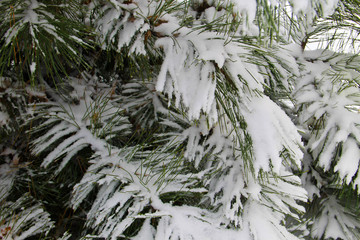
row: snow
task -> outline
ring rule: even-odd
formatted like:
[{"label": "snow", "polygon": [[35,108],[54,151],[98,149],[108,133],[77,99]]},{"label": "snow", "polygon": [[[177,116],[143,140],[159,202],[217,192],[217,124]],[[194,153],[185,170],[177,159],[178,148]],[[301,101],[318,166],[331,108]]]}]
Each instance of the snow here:
[{"label": "snow", "polygon": [[46,156],[41,165],[42,167],[46,167],[58,158],[63,154],[67,152],[69,147],[74,146],[74,144],[78,144],[80,145],[84,143],[84,139],[82,142],[81,139],[85,137],[80,134],[82,133],[78,134],[77,134],[68,138],[57,146],[51,153]]},{"label": "snow", "polygon": [[[98,30],[100,32],[99,39],[102,44],[103,49],[112,48],[119,52],[124,46],[130,46],[130,51],[141,54],[145,54],[143,34],[150,28],[145,21],[144,15],[146,11],[152,9],[149,5],[139,1],[129,4],[123,4],[117,1],[111,1],[111,3],[107,3],[101,10],[104,14],[95,21],[95,26]],[[136,40],[132,42],[135,38]]]},{"label": "snow", "polygon": [[346,183],[349,184],[356,173],[359,167],[360,155],[360,151],[359,147],[358,142],[351,138],[349,139],[343,143],[343,146],[342,153],[339,160],[334,169],[337,172],[339,172],[339,174],[342,179],[346,179]]},{"label": "snow", "polygon": [[29,4],[29,6],[25,13],[23,17],[23,21],[26,23],[27,22],[34,24],[36,24],[40,23],[38,16],[38,15],[34,10],[38,9],[40,6],[40,4],[35,0],[30,0],[25,2],[28,4]]},{"label": "snow", "polygon": [[254,182],[252,178],[248,183],[248,186],[246,188],[246,192],[250,195],[251,199],[255,199],[255,200],[259,201],[260,197],[260,194],[262,189],[260,185],[260,184]]},{"label": "snow", "polygon": [[143,226],[139,232],[133,239],[134,240],[154,240],[155,230],[150,224],[150,220],[148,217],[143,224]]},{"label": "snow", "polygon": [[216,11],[215,7],[210,7],[206,9],[205,12],[205,18],[207,21],[209,23],[216,19],[217,18],[216,15]]},{"label": "snow", "polygon": [[[191,41],[193,35],[188,35],[189,39],[185,38],[177,39],[177,43],[175,46],[172,39],[165,37],[157,40],[156,44],[163,47],[166,55],[156,82],[156,90],[160,92],[166,92],[170,98],[174,93],[177,106],[179,107],[181,101],[185,106],[189,108],[188,113],[190,119],[196,119],[200,117],[201,111],[210,112],[213,107],[215,87],[215,82],[212,78],[214,67],[211,63],[207,62],[204,63],[198,62],[197,58],[202,57],[194,55],[194,50],[199,51],[206,57],[210,58],[211,56],[206,53],[203,48],[203,42]],[[222,57],[214,60],[222,64],[223,59]],[[194,44],[196,48],[194,49],[192,44]]]},{"label": "snow", "polygon": [[335,196],[331,196],[324,199],[321,203],[321,208],[319,216],[317,216],[312,227],[311,235],[312,237],[321,238],[319,237],[338,239],[336,238],[345,239],[355,239],[355,237],[352,233],[355,229],[360,227],[360,225],[357,221],[355,215],[339,204]]},{"label": "snow", "polygon": [[255,159],[254,164],[256,174],[261,169],[265,171],[270,171],[270,165],[275,173],[279,173],[282,164],[282,160],[280,157],[280,153],[284,148],[291,149],[293,158],[297,166],[300,168],[302,156],[303,156],[302,152],[300,148],[301,144],[301,138],[297,131],[297,129],[287,115],[273,102],[268,97],[264,96],[263,97],[253,98],[248,105],[249,112],[244,114],[245,119],[247,123],[247,130],[251,137],[253,145],[253,151]]},{"label": "snow", "polygon": [[325,18],[333,13],[338,4],[338,0],[322,0],[321,4],[324,17]]},{"label": "snow", "polygon": [[[251,64],[247,64],[242,57],[247,57],[239,55],[241,56],[234,55],[227,61],[225,65],[227,70],[234,81],[234,82],[239,89],[250,88],[248,89],[262,91],[263,89],[264,80],[263,76],[259,72],[257,66]],[[227,46],[229,52],[234,51],[232,52],[238,51],[242,52],[244,50],[239,46]],[[243,83],[246,82],[246,84]]]},{"label": "snow", "polygon": [[213,227],[212,222],[214,225],[215,215],[212,219],[205,215],[211,214],[196,208],[186,206],[176,207],[161,202],[157,197],[153,196],[152,199],[152,206],[165,216],[160,218],[155,237],[155,239],[192,239],[215,240],[225,238],[231,240],[239,239],[241,237],[245,237],[244,233],[231,230],[223,231],[219,228]]},{"label": "snow", "polygon": [[234,5],[234,11],[238,13],[239,15],[246,14],[250,26],[255,19],[257,7],[257,1],[255,0],[246,0],[248,1],[240,0],[230,0]]},{"label": "snow", "polygon": [[279,218],[279,214],[273,213],[269,210],[266,206],[262,205],[255,201],[248,201],[245,207],[244,212],[244,223],[245,229],[249,229],[254,240],[255,239],[280,240],[297,240],[298,238],[289,232],[285,230],[285,227],[280,224],[281,219]]},{"label": "snow", "polygon": [[[73,132],[77,129],[75,126],[70,126],[59,124],[53,128],[45,134],[40,137],[32,143],[36,145],[33,151],[36,155],[37,154],[43,151],[47,148],[58,139],[59,139]],[[47,121],[46,123],[50,123],[54,122],[51,118],[51,121]],[[41,143],[43,144],[38,144]]]},{"label": "snow", "polygon": [[[99,121],[105,126],[110,117],[119,113],[110,101],[108,106],[101,105],[102,98],[94,99],[97,93],[92,85],[79,79],[79,84],[69,81],[74,90],[69,95],[80,102],[76,106],[63,101],[42,106],[52,112],[44,125],[52,126],[50,130],[33,142],[33,153],[38,154],[58,143],[44,159],[41,167],[48,167],[58,159],[62,160],[55,173],[59,173],[80,150],[89,146],[93,154],[89,167],[81,180],[74,188],[71,205],[76,210],[90,193],[96,191],[96,196],[87,215],[86,225],[107,239],[116,239],[123,236],[124,232],[136,219],[144,218],[143,226],[133,239],[271,239],[277,240],[298,239],[285,228],[285,215],[298,219],[296,212],[306,211],[299,202],[307,202],[306,188],[311,199],[315,193],[319,196],[321,184],[315,186],[308,183],[313,179],[320,180],[312,168],[312,158],[307,154],[303,159],[303,152],[308,150],[319,159],[319,166],[326,170],[330,169],[336,146],[343,144],[342,153],[334,169],[348,184],[356,177],[360,156],[359,144],[360,134],[358,129],[359,116],[357,112],[349,111],[345,106],[354,106],[356,101],[352,99],[358,88],[339,91],[341,87],[332,82],[331,74],[336,60],[323,61],[329,52],[317,51],[303,51],[300,46],[294,44],[266,49],[236,42],[228,42],[226,37],[214,32],[183,26],[176,14],[163,14],[159,17],[161,24],[151,27],[147,22],[166,1],[136,1],[132,4],[123,4],[119,1],[112,0],[102,6],[104,15],[95,22],[103,48],[113,48],[118,51],[128,45],[132,54],[146,54],[144,34],[156,34],[155,49],[164,55],[159,74],[154,77],[145,99],[154,106],[156,120],[165,128],[173,128],[173,133],[165,133],[165,147],[149,152],[124,146],[119,150],[106,141],[116,131],[125,131],[128,125],[115,126],[104,139],[92,127],[96,114],[103,114]],[[312,127],[311,121],[326,117],[325,126],[309,138],[309,149],[303,149],[299,130],[277,102],[262,94],[270,81],[265,68],[261,68],[252,57],[254,50],[271,55],[268,59],[278,70],[286,90],[292,90],[287,77],[296,78],[294,104],[288,99],[282,100],[291,110],[303,104],[305,110],[297,116],[303,126],[302,130],[310,134],[306,126]],[[347,237],[339,220],[347,218],[334,199],[329,199],[313,229],[313,237]],[[175,206],[160,200],[159,195],[178,191],[205,193],[214,208],[210,211],[200,208],[183,205]],[[235,85],[233,110],[236,117],[232,124],[225,107],[216,102],[215,95],[218,86],[226,81]],[[207,2],[217,4],[234,4],[234,11],[239,15],[247,17],[249,30],[255,24],[257,1],[230,0],[223,2]],[[31,34],[35,36],[37,25],[41,25],[60,42],[65,42],[58,35],[54,27],[40,19],[35,10],[41,6],[33,0],[24,21],[31,22]],[[312,1],[292,0],[293,12],[304,15],[312,10]],[[213,21],[224,12],[210,6],[195,25]],[[166,98],[183,112],[184,116],[175,115],[160,102]],[[123,94],[134,95],[139,91],[140,84],[131,83],[124,86]],[[337,2],[333,0],[320,0],[325,14],[330,14]],[[300,169],[302,163],[306,164],[302,180],[306,182],[301,186],[301,179],[293,175],[290,169],[296,167]],[[124,104],[127,109],[143,104],[142,99]],[[184,162],[191,165],[195,173],[181,172]],[[241,149],[247,135],[251,139],[248,150]],[[255,171],[248,167],[245,151],[249,153]],[[282,154],[285,150],[294,164],[289,164]],[[179,152],[173,153],[168,152],[174,145],[181,148]],[[30,65],[30,71],[34,73],[37,66],[34,61]],[[5,36],[13,36],[18,31],[15,27]],[[349,227],[356,226],[349,220],[342,220]],[[353,77],[352,73],[344,74],[344,80]],[[0,112],[0,122],[8,116]],[[243,118],[246,122],[241,127],[238,120]],[[83,43],[77,36],[70,36],[74,40]],[[337,208],[336,213],[330,213],[331,207]],[[360,184],[359,173],[354,184]],[[106,112],[96,112],[100,108]],[[35,214],[43,214],[38,209]]]},{"label": "snow", "polygon": [[3,202],[9,194],[16,176],[17,170],[16,168],[11,168],[11,166],[9,163],[5,163],[0,165],[0,202]]},{"label": "snow", "polygon": [[299,14],[301,12],[305,13],[309,9],[307,9],[310,5],[311,7],[311,2],[308,0],[294,0],[290,1],[293,3],[293,9],[295,13],[295,14]]},{"label": "snow", "polygon": [[25,89],[27,93],[31,96],[33,96],[45,99],[46,97],[46,95],[44,91],[39,88],[31,86],[26,86]]},{"label": "snow", "polygon": [[[357,126],[360,119],[360,115],[349,106],[359,106],[358,92],[358,88],[348,84],[355,76],[351,69],[346,69],[347,63],[343,62],[344,55],[335,55],[330,51],[319,50],[317,51],[305,51],[303,56],[307,59],[317,59],[317,61],[309,62],[305,62],[304,74],[296,87],[298,88],[295,98],[298,103],[306,106],[300,114],[299,119],[304,125],[322,121],[321,126],[310,136],[308,145],[314,158],[318,158],[318,165],[325,170],[329,170],[333,162],[338,147],[343,144],[343,149],[336,164],[334,170],[338,172],[340,177],[349,184],[355,175],[359,165],[359,157],[358,143],[360,139],[360,131]],[[338,80],[334,81],[333,68],[337,68]]]},{"label": "snow", "polygon": [[32,62],[30,65],[30,70],[31,74],[34,74],[36,70],[36,62]]},{"label": "snow", "polygon": [[9,118],[9,116],[6,112],[0,111],[0,126],[4,125],[8,122]]},{"label": "snow", "polygon": [[85,45],[89,45],[85,43],[87,42],[85,42],[81,39],[76,36],[71,36],[69,37],[75,40],[75,41],[79,43]]},{"label": "snow", "polygon": [[[134,52],[134,53],[142,55],[146,55],[145,45],[143,44],[144,42],[144,40],[142,36],[140,35],[138,35],[136,39],[132,45],[130,49],[130,52]],[[147,24],[145,24],[140,28],[139,32],[144,33],[146,33],[150,28],[151,27]]]},{"label": "snow", "polygon": [[[31,220],[34,218],[40,220],[39,218],[39,214],[40,216],[45,213],[43,209],[39,208],[35,209],[19,219],[17,219],[17,221],[13,227],[15,229],[19,228],[19,225],[23,223],[23,222],[27,220]],[[40,221],[37,221],[28,229],[22,232],[21,231],[21,235],[16,237],[16,239],[22,240],[27,238],[30,236],[34,235],[35,232],[41,230],[44,226],[44,222]],[[45,219],[49,221],[51,219]]]},{"label": "snow", "polygon": [[143,26],[144,22],[144,20],[142,19],[138,19],[133,22],[129,22],[123,23],[123,26],[121,32],[117,41],[118,41],[117,48],[119,50],[128,43],[129,43],[137,31]]},{"label": "snow", "polygon": [[[0,224],[0,229],[4,229],[6,226],[11,228],[8,234],[4,239],[18,239],[23,240],[35,235],[48,232],[52,228],[54,227],[54,222],[50,219],[50,215],[46,212],[44,210],[42,205],[37,203],[33,204],[31,196],[30,198],[27,194],[20,196],[15,203],[10,202],[6,202],[5,208],[2,212],[2,221]],[[14,211],[16,211],[16,217],[14,217]]]}]

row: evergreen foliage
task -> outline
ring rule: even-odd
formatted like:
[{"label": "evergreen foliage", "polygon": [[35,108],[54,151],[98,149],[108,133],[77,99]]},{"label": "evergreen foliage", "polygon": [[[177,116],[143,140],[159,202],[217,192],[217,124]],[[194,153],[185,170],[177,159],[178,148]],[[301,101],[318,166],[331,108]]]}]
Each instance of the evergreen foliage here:
[{"label": "evergreen foliage", "polygon": [[54,0],[0,0],[0,72],[0,239],[81,239],[188,240],[249,239],[253,240],[324,239],[360,239],[360,114],[360,69],[358,47],[360,4],[359,0],[184,0]]}]

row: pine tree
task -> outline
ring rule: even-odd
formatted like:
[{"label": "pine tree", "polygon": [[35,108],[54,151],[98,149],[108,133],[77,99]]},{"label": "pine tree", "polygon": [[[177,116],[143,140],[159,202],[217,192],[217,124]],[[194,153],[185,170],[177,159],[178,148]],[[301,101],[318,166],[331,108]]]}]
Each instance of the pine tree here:
[{"label": "pine tree", "polygon": [[193,0],[189,1],[167,0],[54,0],[0,0],[0,41],[0,239],[174,239],[178,240],[233,239],[273,240],[285,239],[360,239],[360,173],[359,169],[360,149],[360,110],[358,38],[360,19],[360,2],[356,0],[292,0],[286,1],[248,0]]}]

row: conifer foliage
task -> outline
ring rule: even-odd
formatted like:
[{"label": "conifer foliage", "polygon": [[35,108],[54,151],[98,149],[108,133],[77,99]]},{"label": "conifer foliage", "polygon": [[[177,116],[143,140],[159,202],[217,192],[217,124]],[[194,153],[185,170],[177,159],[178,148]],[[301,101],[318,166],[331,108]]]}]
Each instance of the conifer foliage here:
[{"label": "conifer foliage", "polygon": [[360,20],[360,2],[356,0],[183,0],[24,0],[0,0],[0,87],[0,239],[58,239],[217,240],[360,239],[360,234],[360,114],[358,37]]}]

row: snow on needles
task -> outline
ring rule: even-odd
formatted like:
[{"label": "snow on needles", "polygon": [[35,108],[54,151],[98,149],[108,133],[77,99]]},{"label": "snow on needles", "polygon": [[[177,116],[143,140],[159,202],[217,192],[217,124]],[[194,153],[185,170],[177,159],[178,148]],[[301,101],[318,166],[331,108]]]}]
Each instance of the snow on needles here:
[{"label": "snow on needles", "polygon": [[[282,160],[279,153],[284,150],[284,147],[292,150],[291,154],[296,165],[300,168],[303,154],[300,148],[301,144],[301,138],[297,131],[297,129],[288,116],[284,113],[282,109],[266,96],[263,97],[256,98],[252,98],[249,104],[249,112],[244,114],[247,124],[247,130],[250,134],[253,142],[253,150],[255,158],[254,165],[255,171],[257,172],[261,169],[268,171],[270,170],[270,166],[272,166],[274,172],[279,173],[282,164]],[[269,159],[271,159],[271,163],[269,163]]]},{"label": "snow on needles", "polygon": [[[324,169],[329,170],[334,162],[336,163],[334,170],[339,173],[340,178],[344,180],[348,184],[354,180],[354,188],[360,184],[360,177],[357,173],[359,166],[360,152],[358,144],[360,140],[360,131],[358,127],[360,120],[360,116],[357,110],[360,104],[359,91],[357,86],[351,83],[351,82],[360,75],[353,70],[345,68],[353,63],[343,61],[341,56],[333,57],[331,61],[327,60],[330,52],[308,51],[304,56],[308,58],[318,58],[319,60],[313,63],[304,62],[307,71],[303,75],[298,83],[296,92],[294,96],[300,106],[306,106],[301,112],[299,116],[300,122],[309,124],[316,134],[312,134],[308,142],[309,149],[314,157],[318,159],[318,165]],[[336,149],[342,145],[342,152],[337,159],[336,155]],[[337,80],[333,79],[334,75],[333,70],[336,66],[337,70]],[[320,61],[322,57],[325,61]]]},{"label": "snow on needles", "polygon": [[[156,40],[156,46],[163,49],[165,57],[159,74],[156,80],[156,90],[167,94],[169,98],[175,97],[176,105],[178,108],[181,102],[189,110],[187,111],[189,119],[198,119],[201,113],[210,114],[209,119],[216,120],[217,118],[215,107],[216,69],[225,67],[229,72],[235,83],[240,89],[243,85],[238,76],[247,80],[248,86],[252,89],[262,89],[263,78],[252,65],[241,60],[239,54],[246,54],[248,51],[239,44],[232,43],[228,43],[215,32],[209,32],[205,33],[199,30],[192,30],[184,27],[180,28],[177,18],[167,15],[162,18],[166,22],[155,28],[155,30],[165,36]],[[175,31],[176,37],[172,36]]]}]

